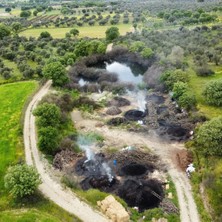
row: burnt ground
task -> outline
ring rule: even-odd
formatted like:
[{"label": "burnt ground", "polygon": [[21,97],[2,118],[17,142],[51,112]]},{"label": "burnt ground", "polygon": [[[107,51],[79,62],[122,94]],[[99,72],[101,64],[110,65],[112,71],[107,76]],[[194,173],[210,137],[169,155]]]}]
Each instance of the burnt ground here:
[{"label": "burnt ground", "polygon": [[119,196],[126,201],[129,207],[138,207],[139,211],[143,211],[151,208],[158,207],[164,198],[164,179],[160,180],[160,178],[154,178],[152,175],[154,171],[158,171],[164,174],[164,167],[158,157],[152,154],[135,149],[130,148],[113,154],[108,154],[100,153],[96,154],[93,160],[89,160],[84,156],[74,154],[70,151],[65,150],[57,154],[54,160],[54,166],[64,172],[72,175],[78,178],[79,184],[83,190],[87,190],[93,188],[106,192],[112,193]]}]

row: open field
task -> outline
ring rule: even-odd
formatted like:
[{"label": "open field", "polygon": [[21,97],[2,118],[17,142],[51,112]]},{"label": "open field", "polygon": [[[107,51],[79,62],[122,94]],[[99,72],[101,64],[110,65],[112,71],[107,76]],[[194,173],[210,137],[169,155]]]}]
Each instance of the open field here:
[{"label": "open field", "polygon": [[[24,31],[19,34],[20,36],[31,37],[29,36],[35,37],[39,37],[40,33],[44,31],[48,31],[54,39],[55,38],[64,38],[66,33],[70,31],[73,27],[71,28],[46,28],[32,29],[28,29]],[[107,25],[105,26],[92,26],[76,27],[79,31],[80,32],[79,35],[80,38],[84,37],[99,38],[104,38],[106,30],[111,27],[111,25]],[[115,25],[115,27],[118,27],[121,35],[125,35],[128,32],[132,31],[132,25],[128,24],[121,24],[119,25]]]},{"label": "open field", "polygon": [[5,192],[4,187],[3,181],[3,177],[8,166],[16,162],[24,156],[23,146],[22,142],[20,121],[22,109],[29,95],[36,90],[38,84],[34,81],[23,82],[10,84],[0,85],[0,110],[1,114],[0,119],[0,154],[1,152],[0,159],[0,193],[1,197],[0,206],[2,205],[3,197]]},{"label": "open field", "polygon": [[200,77],[195,74],[193,70],[191,71],[190,72],[190,86],[196,96],[196,97],[198,104],[198,109],[203,113],[210,119],[217,116],[222,115],[222,111],[220,107],[216,107],[206,104],[205,100],[202,94],[203,90],[205,86],[209,81],[214,80],[222,79],[222,67],[218,66],[217,67],[212,65],[212,69],[215,71],[215,75],[214,75],[207,77]]}]

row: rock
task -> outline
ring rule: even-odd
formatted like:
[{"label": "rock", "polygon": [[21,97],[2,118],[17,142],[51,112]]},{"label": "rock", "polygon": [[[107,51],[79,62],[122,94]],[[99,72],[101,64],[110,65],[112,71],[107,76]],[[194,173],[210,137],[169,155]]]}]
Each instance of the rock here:
[{"label": "rock", "polygon": [[168,194],[168,198],[171,199],[173,198],[172,192],[169,192]]},{"label": "rock", "polygon": [[167,189],[165,190],[168,190],[170,186],[168,185],[170,184],[166,184],[165,188]]},{"label": "rock", "polygon": [[117,222],[129,222],[130,218],[128,213],[126,211],[124,207],[117,201],[115,199],[112,195],[108,195],[104,200],[100,201],[97,202],[97,204],[101,209],[104,214],[112,220],[110,221]]}]

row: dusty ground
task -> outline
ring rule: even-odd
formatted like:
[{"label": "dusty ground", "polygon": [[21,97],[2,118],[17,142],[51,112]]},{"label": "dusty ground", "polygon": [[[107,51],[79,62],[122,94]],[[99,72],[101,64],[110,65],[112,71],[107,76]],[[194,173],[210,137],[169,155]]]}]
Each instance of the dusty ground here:
[{"label": "dusty ground", "polygon": [[[152,151],[156,154],[158,154],[165,164],[167,165],[168,171],[176,187],[180,208],[180,217],[182,222],[199,222],[199,217],[193,197],[191,187],[188,179],[185,174],[184,170],[181,169],[181,164],[178,163],[178,153],[183,154],[182,157],[186,156],[186,152],[183,144],[176,142],[170,142],[163,139],[158,136],[155,132],[151,130],[145,133],[132,132],[125,130],[121,128],[107,126],[104,122],[108,117],[104,114],[106,110],[104,110],[98,115],[92,115],[88,114],[83,116],[79,111],[76,110],[72,112],[72,119],[77,129],[82,132],[96,132],[104,136],[105,139],[103,149],[107,147],[113,147],[119,149],[121,149],[127,146],[132,146],[150,149]],[[136,103],[131,103],[134,104],[127,108],[129,109],[134,107]]]}]

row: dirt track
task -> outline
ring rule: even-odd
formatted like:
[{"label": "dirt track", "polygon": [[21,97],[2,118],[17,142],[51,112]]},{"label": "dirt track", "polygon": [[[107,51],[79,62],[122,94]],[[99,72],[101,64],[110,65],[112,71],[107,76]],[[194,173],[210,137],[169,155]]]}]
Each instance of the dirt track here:
[{"label": "dirt track", "polygon": [[40,191],[47,197],[61,207],[72,214],[76,215],[78,217],[82,220],[86,222],[90,222],[95,221],[102,222],[109,221],[101,213],[94,210],[88,205],[81,201],[68,189],[64,189],[61,185],[51,178],[46,170],[44,163],[42,160],[41,156],[38,151],[37,146],[36,134],[35,125],[35,118],[32,114],[33,109],[36,107],[37,103],[41,100],[44,95],[46,95],[51,85],[51,81],[48,81],[33,98],[28,107],[25,114],[24,133],[24,141],[25,149],[26,161],[28,165],[34,165],[39,173],[42,179],[42,183],[39,187]]},{"label": "dirt track", "polygon": [[179,150],[184,149],[183,144],[179,143],[167,143],[158,136],[153,131],[146,135],[139,134],[134,132],[130,132],[122,129],[114,128],[110,128],[106,125],[101,125],[100,122],[92,119],[82,117],[80,111],[73,111],[72,116],[76,128],[82,131],[87,132],[97,132],[104,136],[106,144],[111,147],[121,147],[128,146],[143,147],[145,146],[150,148],[154,153],[158,154],[161,158],[168,166],[168,171],[176,187],[180,208],[180,214],[181,222],[198,222],[200,221],[196,206],[192,194],[191,187],[189,181],[184,172],[178,169],[177,168],[173,161],[173,155]]}]

